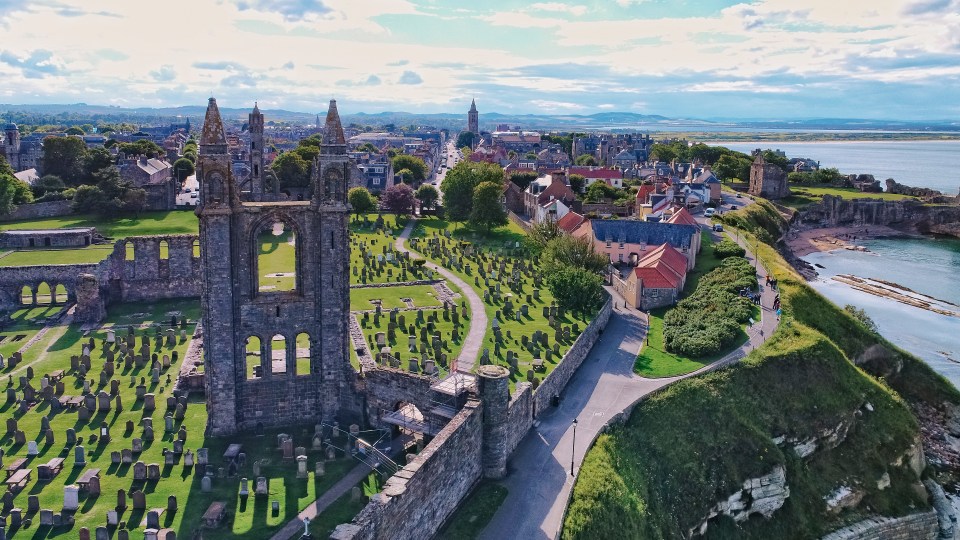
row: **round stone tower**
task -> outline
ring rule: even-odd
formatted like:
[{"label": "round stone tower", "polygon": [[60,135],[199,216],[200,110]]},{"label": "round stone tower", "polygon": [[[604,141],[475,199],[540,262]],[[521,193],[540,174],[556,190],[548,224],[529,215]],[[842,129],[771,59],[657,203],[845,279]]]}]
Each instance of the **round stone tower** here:
[{"label": "round stone tower", "polygon": [[477,371],[480,397],[483,404],[483,469],[485,478],[498,479],[502,478],[506,475],[509,402],[509,378],[510,372],[506,367],[495,365],[481,365]]}]

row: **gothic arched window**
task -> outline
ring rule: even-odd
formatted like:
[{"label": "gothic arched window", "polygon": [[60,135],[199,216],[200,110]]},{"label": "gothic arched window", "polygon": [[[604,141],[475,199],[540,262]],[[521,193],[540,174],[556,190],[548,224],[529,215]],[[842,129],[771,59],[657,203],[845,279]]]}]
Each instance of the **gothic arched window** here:
[{"label": "gothic arched window", "polygon": [[343,181],[343,176],[341,171],[335,167],[330,167],[324,174],[324,199],[331,201],[342,201],[343,199],[342,187]]},{"label": "gothic arched window", "polygon": [[209,187],[208,192],[211,198],[211,203],[218,203],[224,200],[224,187],[223,178],[220,173],[215,172],[210,174],[208,178]]}]

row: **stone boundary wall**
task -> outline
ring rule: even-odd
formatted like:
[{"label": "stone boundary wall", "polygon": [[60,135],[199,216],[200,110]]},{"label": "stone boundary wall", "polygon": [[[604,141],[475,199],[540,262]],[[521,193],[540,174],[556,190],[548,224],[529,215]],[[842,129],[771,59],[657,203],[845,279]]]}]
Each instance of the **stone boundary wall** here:
[{"label": "stone boundary wall", "polygon": [[937,513],[933,510],[896,518],[892,518],[879,516],[870,518],[830,533],[822,537],[822,540],[935,540],[939,534],[939,527]]},{"label": "stone boundary wall", "polygon": [[381,493],[373,496],[370,501],[350,523],[339,525],[329,538],[338,540],[390,540],[400,538],[431,538],[454,512],[462,500],[478,482],[482,473],[482,403],[471,399],[436,437],[424,449],[416,458],[387,480]]},{"label": "stone boundary wall", "polygon": [[531,223],[525,220],[513,211],[508,211],[508,216],[510,220],[517,225],[526,232],[531,232],[529,231],[533,229]]},{"label": "stone boundary wall", "polygon": [[608,296],[607,300],[596,316],[577,338],[573,345],[552,372],[546,377],[533,394],[533,418],[538,416],[549,407],[554,395],[560,395],[573,375],[580,366],[597,340],[604,327],[606,326],[612,311],[612,299]]},{"label": "stone boundary wall", "polygon": [[86,273],[95,274],[98,270],[98,263],[87,264],[22,266],[0,267],[0,309],[7,311],[12,311],[21,307],[20,298],[23,287],[28,285],[35,294],[40,283],[47,283],[54,291],[58,285],[63,285],[67,291],[68,302],[74,300],[80,275]]},{"label": "stone boundary wall", "polygon": [[533,426],[534,418],[533,410],[534,394],[531,383],[526,382],[519,382],[516,386],[508,407],[508,415],[506,431],[507,435],[506,453],[509,458],[517,447]]},{"label": "stone boundary wall", "polygon": [[353,284],[349,285],[351,289],[378,288],[384,288],[404,286],[433,285],[442,281],[441,279],[425,279],[423,280],[418,280],[401,282],[381,283]]},{"label": "stone boundary wall", "polygon": [[0,216],[0,222],[8,222],[22,220],[58,217],[73,214],[70,200],[60,200],[58,201],[52,201],[19,205],[16,210],[6,215]]}]

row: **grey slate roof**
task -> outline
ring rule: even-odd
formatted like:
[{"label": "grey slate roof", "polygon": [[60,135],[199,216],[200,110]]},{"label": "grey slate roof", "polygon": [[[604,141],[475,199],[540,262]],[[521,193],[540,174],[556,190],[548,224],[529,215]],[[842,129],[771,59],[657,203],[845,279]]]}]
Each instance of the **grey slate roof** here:
[{"label": "grey slate roof", "polygon": [[698,232],[697,227],[690,225],[663,223],[659,223],[631,220],[599,220],[595,219],[590,221],[594,237],[600,241],[624,242],[637,244],[656,245],[667,243],[676,248],[689,248],[692,237]]}]

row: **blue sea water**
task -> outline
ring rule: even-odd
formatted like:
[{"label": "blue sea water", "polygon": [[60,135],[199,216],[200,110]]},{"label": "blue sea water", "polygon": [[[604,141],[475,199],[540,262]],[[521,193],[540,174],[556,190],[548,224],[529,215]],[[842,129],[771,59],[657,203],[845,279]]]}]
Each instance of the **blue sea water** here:
[{"label": "blue sea water", "polygon": [[809,158],[820,162],[820,166],[836,168],[845,174],[871,174],[883,184],[888,177],[900,183],[912,186],[936,189],[948,195],[956,195],[960,186],[960,140],[948,141],[865,141],[775,142],[766,141],[744,142],[718,142],[709,144],[725,146],[731,149],[747,153],[757,148],[781,149],[790,157]]},{"label": "blue sea water", "polygon": [[960,305],[960,239],[926,239],[881,239],[857,242],[869,249],[869,253],[844,250],[814,253],[802,258],[808,262],[824,266],[816,269],[820,275],[811,285],[838,306],[853,304],[865,310],[876,323],[881,334],[895,344],[921,358],[960,389],[960,318],[942,315],[863,292],[830,278],[838,274],[849,274],[897,283],[914,291],[955,304]]}]

